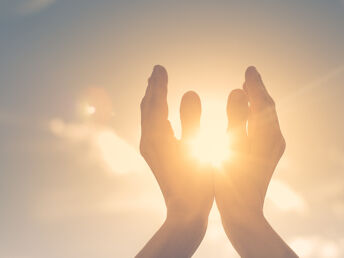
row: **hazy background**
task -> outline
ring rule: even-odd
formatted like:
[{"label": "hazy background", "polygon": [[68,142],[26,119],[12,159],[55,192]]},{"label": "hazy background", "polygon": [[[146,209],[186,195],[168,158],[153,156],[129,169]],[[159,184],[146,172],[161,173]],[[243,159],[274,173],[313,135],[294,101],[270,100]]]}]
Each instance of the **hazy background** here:
[{"label": "hazy background", "polygon": [[[180,1],[126,0],[120,1],[92,0],[0,0],[0,258],[54,258],[133,257],[163,222],[165,214],[163,199],[153,176],[138,154],[139,130],[139,104],[154,64],[163,64],[169,72],[169,94],[170,116],[178,135],[178,113],[180,98],[187,89],[196,90],[205,104],[204,111],[219,115],[205,117],[208,121],[225,119],[225,102],[230,91],[242,85],[246,67],[253,64],[257,67],[277,104],[281,126],[287,142],[287,150],[278,167],[268,194],[265,212],[271,223],[287,242],[303,257],[344,257],[344,119],[342,113],[344,109],[344,2],[339,0],[239,1]],[[218,213],[213,209],[206,236],[194,257],[237,257],[222,229]]]}]

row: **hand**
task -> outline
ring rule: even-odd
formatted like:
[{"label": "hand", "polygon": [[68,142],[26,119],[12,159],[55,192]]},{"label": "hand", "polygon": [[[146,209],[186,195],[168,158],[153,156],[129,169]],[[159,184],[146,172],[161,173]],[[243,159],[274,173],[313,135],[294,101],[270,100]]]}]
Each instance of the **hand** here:
[{"label": "hand", "polygon": [[246,72],[243,90],[239,89],[233,90],[229,96],[227,105],[228,123],[228,131],[230,140],[231,156],[225,164],[222,171],[218,171],[215,175],[215,196],[217,205],[220,211],[225,231],[233,245],[242,257],[294,257],[295,255],[272,229],[263,216],[263,206],[267,188],[275,168],[285,149],[285,141],[280,130],[274,102],[268,93],[259,74],[254,67],[249,67]]},{"label": "hand", "polygon": [[230,142],[230,150],[231,156],[224,164],[224,169],[215,174],[215,182],[216,200],[218,207],[223,215],[235,219],[242,219],[244,214],[245,217],[260,215],[263,213],[263,207],[266,191],[272,175],[277,164],[285,149],[285,141],[280,130],[275,108],[274,102],[267,92],[259,74],[254,67],[249,67],[246,72],[245,77],[244,90],[240,89],[233,90],[228,97],[227,109],[228,121],[228,131]]},{"label": "hand", "polygon": [[139,257],[189,257],[196,249],[205,234],[208,216],[213,202],[213,184],[211,171],[199,165],[199,163],[190,156],[187,143],[191,136],[195,134],[199,128],[201,111],[201,104],[198,95],[193,92],[187,92],[182,98],[180,110],[182,129],[182,140],[176,140],[168,118],[167,93],[167,71],[161,66],[155,66],[152,74],[148,82],[148,86],[144,97],[141,103],[141,135],[140,150],[142,155],[150,167],[158,182],[164,197],[167,209],[167,218],[164,225],[140,253]]}]

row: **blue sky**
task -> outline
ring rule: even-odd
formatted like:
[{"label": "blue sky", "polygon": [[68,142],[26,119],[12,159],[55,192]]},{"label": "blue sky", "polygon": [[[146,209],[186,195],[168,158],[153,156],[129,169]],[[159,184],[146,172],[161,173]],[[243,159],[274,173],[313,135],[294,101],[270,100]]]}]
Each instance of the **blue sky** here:
[{"label": "blue sky", "polygon": [[[225,102],[231,89],[241,87],[245,68],[251,64],[257,67],[276,102],[282,129],[287,142],[287,150],[277,169],[264,211],[272,224],[288,243],[306,257],[344,257],[344,252],[344,122],[341,112],[344,108],[343,96],[344,66],[344,2],[339,0],[265,1],[165,1],[14,0],[1,0],[0,5],[0,247],[0,256],[5,258],[76,257],[132,257],[149,238],[165,218],[163,200],[152,175],[138,154],[139,129],[139,104],[154,63],[164,65],[169,73],[169,95],[170,117],[177,132],[179,102],[183,93],[190,89],[196,90],[207,108],[225,116]],[[215,210],[211,217],[208,233],[194,257],[237,257],[221,228],[218,215]],[[96,113],[91,115],[84,112],[88,104],[96,107]]]}]

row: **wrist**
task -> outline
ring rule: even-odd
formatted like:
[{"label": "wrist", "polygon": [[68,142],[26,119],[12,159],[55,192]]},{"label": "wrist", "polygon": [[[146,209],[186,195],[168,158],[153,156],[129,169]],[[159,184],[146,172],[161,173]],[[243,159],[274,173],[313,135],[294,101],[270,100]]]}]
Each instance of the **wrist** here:
[{"label": "wrist", "polygon": [[178,200],[176,201],[169,201],[167,204],[167,219],[178,221],[185,223],[196,222],[199,224],[207,224],[208,218],[212,205],[210,202],[205,204],[204,203],[198,204],[197,202],[193,203],[194,204],[188,203],[186,204]]},{"label": "wrist", "polygon": [[249,210],[247,211],[236,211],[228,213],[221,213],[221,217],[222,223],[224,226],[233,227],[231,226],[240,227],[248,227],[250,228],[256,225],[265,223],[266,221],[265,217],[262,210]]},{"label": "wrist", "polygon": [[241,218],[237,217],[228,219],[229,218],[222,217],[222,221],[226,234],[241,257],[287,257],[298,257],[296,255],[273,229],[264,216],[262,212],[254,212],[250,213],[245,213]]},{"label": "wrist", "polygon": [[167,229],[167,231],[174,235],[178,235],[179,241],[185,241],[190,244],[186,249],[195,250],[191,252],[193,253],[195,251],[205,235],[208,223],[208,218],[199,215],[191,214],[186,214],[174,213],[168,212],[167,216],[163,226]]},{"label": "wrist", "polygon": [[229,237],[239,235],[243,232],[249,235],[254,235],[254,232],[259,228],[263,227],[267,222],[262,211],[258,210],[251,210],[253,211],[237,212],[226,214],[221,214],[221,218],[224,229],[226,233]]},{"label": "wrist", "polygon": [[177,210],[172,209],[168,209],[167,211],[166,222],[172,224],[176,224],[184,226],[192,225],[198,228],[206,229],[208,222],[208,217],[209,213],[201,212],[188,212]]},{"label": "wrist", "polygon": [[202,216],[198,216],[191,214],[168,209],[167,215],[165,221],[158,231],[136,257],[164,257],[168,258],[177,257],[191,257],[192,255],[197,249],[205,234],[207,225],[207,219],[205,220]]}]

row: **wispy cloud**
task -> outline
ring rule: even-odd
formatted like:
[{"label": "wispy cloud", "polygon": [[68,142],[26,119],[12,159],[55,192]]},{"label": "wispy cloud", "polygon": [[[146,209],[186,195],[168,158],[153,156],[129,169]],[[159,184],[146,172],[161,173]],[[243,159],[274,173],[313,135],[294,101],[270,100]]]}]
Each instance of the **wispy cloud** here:
[{"label": "wispy cloud", "polygon": [[49,126],[52,133],[57,136],[73,142],[88,142],[92,148],[91,151],[95,153],[110,170],[117,173],[136,172],[140,172],[148,170],[148,167],[136,149],[121,138],[110,128],[108,128],[101,126],[97,126],[86,123],[65,123],[62,119],[57,118],[50,120]]},{"label": "wispy cloud", "polygon": [[305,236],[303,237],[298,237],[292,240],[290,244],[293,249],[301,257],[341,257],[341,244],[337,241],[333,241],[320,236]]},{"label": "wispy cloud", "polygon": [[52,5],[57,0],[26,0],[19,5],[17,9],[18,13],[25,15],[38,12]]},{"label": "wispy cloud", "polygon": [[281,210],[284,211],[294,211],[303,214],[308,210],[308,206],[305,200],[301,195],[296,192],[286,183],[282,181],[275,179],[274,178],[269,186],[267,194],[267,198],[277,207]]}]

